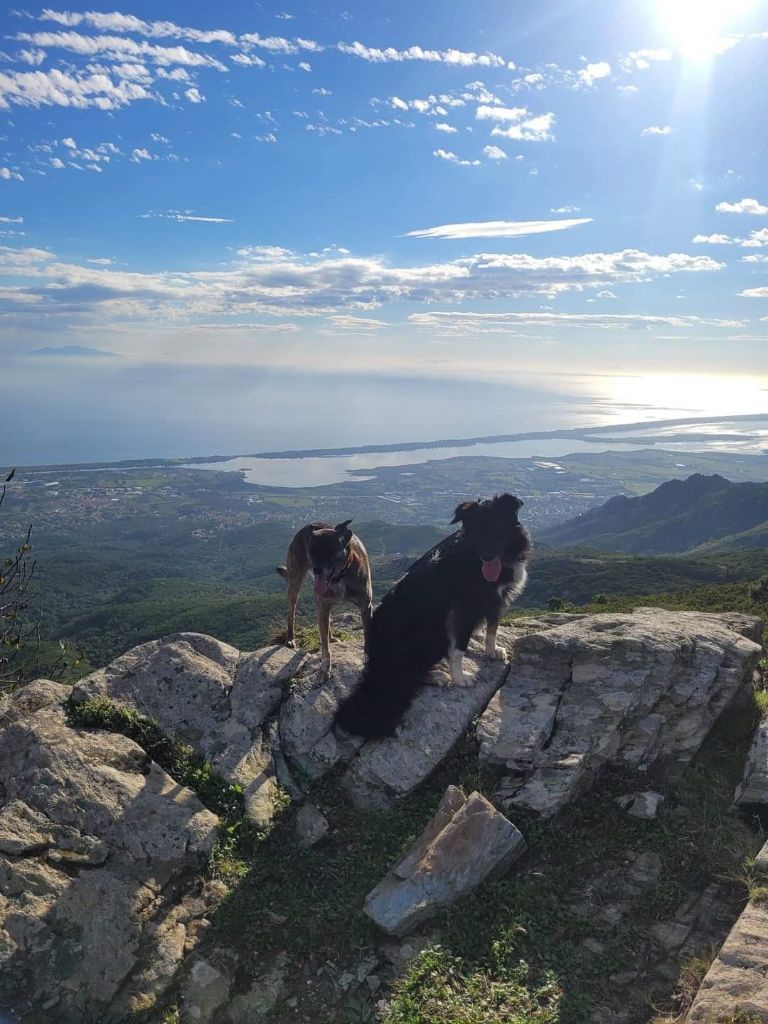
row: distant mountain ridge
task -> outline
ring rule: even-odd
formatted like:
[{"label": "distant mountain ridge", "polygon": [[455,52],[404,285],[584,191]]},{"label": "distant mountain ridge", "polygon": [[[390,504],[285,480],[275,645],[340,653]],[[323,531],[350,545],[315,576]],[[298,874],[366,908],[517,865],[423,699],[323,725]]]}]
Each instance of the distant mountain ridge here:
[{"label": "distant mountain ridge", "polygon": [[559,548],[582,548],[631,554],[671,554],[700,550],[708,553],[768,547],[768,483],[734,483],[719,475],[694,474],[686,479],[666,481],[650,493],[638,497],[616,496],[599,507],[540,533],[538,538],[545,544]]}]

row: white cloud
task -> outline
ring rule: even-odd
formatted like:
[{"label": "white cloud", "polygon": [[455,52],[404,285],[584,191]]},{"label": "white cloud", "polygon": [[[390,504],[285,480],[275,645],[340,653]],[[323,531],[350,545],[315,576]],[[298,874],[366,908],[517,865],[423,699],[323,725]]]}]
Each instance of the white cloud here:
[{"label": "white cloud", "polygon": [[550,213],[560,214],[564,214],[575,213],[580,211],[580,207],[573,205],[567,205],[556,208],[551,208]]},{"label": "white cloud", "polygon": [[20,216],[16,217],[0,216],[0,223],[7,224],[20,224],[24,223],[24,218]]},{"label": "white cloud", "polygon": [[265,63],[261,58],[254,54],[238,53],[231,56],[231,61],[242,66],[266,67]]},{"label": "white cloud", "polygon": [[59,12],[49,9],[44,9],[39,20],[52,21],[67,27],[76,27],[83,24],[101,31],[124,33],[129,32],[151,38],[179,38],[202,43],[219,43],[232,46],[237,44],[237,37],[229,30],[200,30],[181,26],[169,21],[148,22],[133,15],[128,15],[117,12],[108,13],[94,12]]},{"label": "white cloud", "polygon": [[30,107],[53,105],[83,109],[91,107],[103,110],[114,110],[139,100],[154,98],[143,84],[122,79],[116,82],[103,72],[83,73],[75,71],[65,72],[54,69],[45,72],[41,71],[18,73],[0,73],[0,109],[8,109],[13,104]]},{"label": "white cloud", "polygon": [[768,205],[762,204],[753,198],[745,198],[735,203],[721,202],[716,205],[715,210],[722,213],[747,214],[758,215],[768,215]]},{"label": "white cloud", "polygon": [[402,50],[389,47],[383,49],[366,46],[358,41],[351,43],[338,42],[337,48],[343,53],[376,63],[414,61],[438,62],[461,66],[477,66],[514,68],[514,63],[492,53],[479,54],[473,51],[463,51],[455,49],[441,50],[426,50],[419,46],[412,46]]},{"label": "white cloud", "polygon": [[171,210],[164,212],[151,211],[138,216],[142,219],[167,219],[182,223],[186,222],[219,223],[235,223],[232,219],[228,218],[205,216],[195,214],[192,210],[179,211]]},{"label": "white cloud", "polygon": [[26,315],[45,316],[47,324],[65,327],[75,323],[103,330],[118,322],[140,322],[145,325],[209,318],[258,315],[308,317],[335,315],[363,316],[385,305],[402,302],[459,304],[471,301],[487,302],[520,297],[550,300],[567,293],[648,281],[662,275],[718,271],[724,267],[710,258],[677,253],[655,255],[635,250],[540,258],[523,253],[480,253],[442,263],[396,267],[377,257],[356,257],[337,250],[306,256],[239,256],[237,263],[194,270],[142,273],[102,266],[62,262],[47,250],[0,247],[0,269],[13,280],[2,296],[17,318]]},{"label": "white cloud", "polygon": [[71,137],[66,137],[61,140],[62,145],[72,150],[77,149],[77,144],[75,140]]},{"label": "white cloud", "polygon": [[31,50],[21,49],[18,54],[19,59],[31,66],[38,66],[43,63],[46,57],[46,52],[43,50]]},{"label": "white cloud", "polygon": [[341,331],[357,333],[367,333],[376,332],[387,328],[391,325],[384,321],[363,317],[359,317],[348,315],[337,315],[329,318],[328,323],[333,331]]},{"label": "white cloud", "polygon": [[494,106],[483,104],[476,108],[475,117],[479,120],[483,120],[508,121],[519,122],[529,115],[528,109],[524,107],[518,107],[508,108],[501,106]]},{"label": "white cloud", "polygon": [[433,156],[446,161],[462,166],[477,166],[482,162],[478,159],[470,160],[460,158],[454,153],[441,148],[433,150]]},{"label": "white cloud", "polygon": [[591,218],[579,219],[544,221],[497,221],[450,224],[408,232],[404,237],[458,239],[473,238],[508,238],[563,230],[591,222]]},{"label": "white cloud", "polygon": [[580,84],[585,87],[592,87],[595,81],[608,77],[611,73],[611,65],[607,62],[601,61],[594,63],[589,63],[583,68],[578,71],[578,79]]},{"label": "white cloud", "polygon": [[443,122],[438,122],[434,124],[434,128],[439,131],[450,134],[457,133],[458,129],[451,125]]},{"label": "white cloud", "polygon": [[[634,314],[594,314],[545,312],[523,313],[506,312],[490,313],[480,313],[456,311],[430,311],[432,312],[410,314],[407,321],[419,327],[439,330],[445,333],[463,333],[467,331],[482,333],[506,333],[516,328],[528,326],[555,327],[598,328],[609,330],[622,329],[649,329],[660,326],[680,328],[707,326],[730,328],[742,326],[742,321],[734,320],[704,319],[694,316],[681,316]],[[599,293],[604,295],[613,293]]]},{"label": "white cloud", "polygon": [[756,254],[752,254],[752,255],[741,257],[740,262],[747,263],[768,263],[768,255]]},{"label": "white cloud", "polygon": [[192,87],[187,89],[184,94],[189,101],[194,104],[198,104],[205,102],[205,98],[196,87]]},{"label": "white cloud", "polygon": [[672,127],[667,125],[668,126],[651,126],[644,128],[641,132],[641,137],[656,136],[664,136],[672,133]]},{"label": "white cloud", "polygon": [[652,63],[661,62],[670,62],[674,57],[674,51],[666,49],[643,49],[629,53],[623,57],[621,63],[625,71],[632,72],[638,70],[646,70],[650,67]]},{"label": "white cloud", "polygon": [[507,153],[499,147],[494,145],[486,145],[483,150],[483,154],[489,159],[494,160],[503,160],[507,159]]},{"label": "white cloud", "polygon": [[317,94],[323,96],[327,96],[332,95],[332,91],[324,87],[316,87],[312,89],[312,94]]},{"label": "white cloud", "polygon": [[144,161],[152,161],[158,159],[145,148],[134,148],[131,155],[131,161],[138,163]]},{"label": "white cloud", "polygon": [[768,287],[759,287],[761,288],[747,289],[737,294],[740,296],[754,298],[768,298]]},{"label": "white cloud", "polygon": [[311,72],[313,67],[307,62],[302,61],[298,63],[298,68],[306,72]]},{"label": "white cloud", "polygon": [[554,140],[552,129],[556,116],[550,112],[503,129],[497,126],[493,128],[491,135],[519,141],[541,142]]},{"label": "white cloud", "polygon": [[768,228],[752,231],[747,238],[739,241],[742,247],[751,248],[760,248],[768,246]]},{"label": "white cloud", "polygon": [[734,237],[723,234],[701,235],[697,235],[691,240],[695,243],[699,243],[727,245],[737,245],[743,248],[760,248],[768,246],[768,228],[752,230],[746,238]]},{"label": "white cloud", "polygon": [[617,295],[609,290],[604,290],[597,293],[596,298],[612,299],[616,299]]},{"label": "white cloud", "polygon": [[18,34],[20,40],[50,49],[61,49],[83,56],[122,60],[126,58],[141,58],[165,66],[177,65],[214,68],[220,71],[227,71],[226,65],[210,55],[190,50],[182,46],[165,47],[116,35],[106,35],[90,36],[74,32],[38,32]]},{"label": "white cloud", "polygon": [[50,161],[50,165],[55,169],[63,169],[65,166],[64,162],[58,157],[53,157]]},{"label": "white cloud", "polygon": [[5,180],[10,180],[23,181],[24,179],[21,174],[5,166],[0,167],[0,179]]}]

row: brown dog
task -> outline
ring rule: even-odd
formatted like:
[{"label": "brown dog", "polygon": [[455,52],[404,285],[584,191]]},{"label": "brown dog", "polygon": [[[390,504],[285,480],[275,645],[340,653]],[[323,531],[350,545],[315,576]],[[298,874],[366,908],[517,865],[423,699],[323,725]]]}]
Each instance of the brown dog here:
[{"label": "brown dog", "polygon": [[311,568],[313,572],[313,588],[317,604],[321,651],[320,677],[327,678],[330,671],[330,614],[333,606],[342,602],[354,603],[360,610],[366,641],[372,612],[372,589],[370,565],[366,549],[360,540],[349,528],[350,519],[333,527],[323,523],[309,524],[298,531],[292,540],[287,553],[286,566],[279,566],[275,571],[288,582],[288,615],[286,639],[287,646],[294,647],[295,614],[299,593],[307,571]]}]

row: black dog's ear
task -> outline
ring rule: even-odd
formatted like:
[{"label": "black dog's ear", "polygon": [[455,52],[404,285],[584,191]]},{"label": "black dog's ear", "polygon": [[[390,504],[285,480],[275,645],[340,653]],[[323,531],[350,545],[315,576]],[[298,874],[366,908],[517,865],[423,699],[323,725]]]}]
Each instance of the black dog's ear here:
[{"label": "black dog's ear", "polygon": [[516,496],[511,494],[506,493],[496,497],[496,502],[515,514],[523,505],[523,501]]},{"label": "black dog's ear", "polygon": [[352,536],[352,532],[349,528],[349,524],[352,522],[352,518],[336,525],[334,529],[336,533],[342,537],[345,544],[348,543]]},{"label": "black dog's ear", "polygon": [[479,503],[476,501],[466,501],[468,502],[463,502],[456,507],[453,519],[451,521],[451,525],[456,524],[465,520],[469,514],[479,508]]}]

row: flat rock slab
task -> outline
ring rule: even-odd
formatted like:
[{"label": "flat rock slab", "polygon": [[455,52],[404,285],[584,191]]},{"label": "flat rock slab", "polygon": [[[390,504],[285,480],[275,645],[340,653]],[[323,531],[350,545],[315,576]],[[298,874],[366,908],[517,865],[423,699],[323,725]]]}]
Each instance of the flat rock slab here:
[{"label": "flat rock slab", "polygon": [[383,809],[391,805],[394,799],[408,794],[425,781],[448,755],[467,730],[474,718],[483,710],[506,676],[508,665],[504,662],[487,660],[473,640],[464,662],[464,670],[473,680],[472,686],[458,687],[451,684],[447,675],[439,667],[435,671],[449,685],[426,685],[417,694],[404,719],[403,724],[395,736],[366,744],[350,765],[340,782],[341,787],[357,807]]},{"label": "flat rock slab", "polygon": [[152,1004],[170,983],[184,953],[187,926],[208,911],[207,900],[193,891],[189,881],[201,872],[215,844],[217,821],[190,790],[178,785],[132,741],[120,735],[70,728],[62,706],[70,687],[39,679],[0,701],[0,1008],[12,1009],[22,1021],[33,1024],[54,1019],[69,1024],[119,1021],[129,1010]]},{"label": "flat rock slab", "polygon": [[489,703],[478,725],[481,759],[509,770],[500,792],[506,806],[519,806],[549,817],[588,788],[598,770],[609,762],[636,768],[661,760],[673,775],[682,770],[700,746],[717,717],[742,687],[750,683],[762,650],[757,642],[763,623],[752,616],[667,611],[643,607],[632,614],[598,614],[570,620],[561,625],[512,640],[509,629],[502,632],[502,641],[510,646],[512,656],[508,678]]},{"label": "flat rock slab", "polygon": [[260,825],[269,818],[274,777],[271,748],[261,728],[280,703],[285,685],[299,672],[306,659],[302,653],[277,645],[246,654],[203,634],[180,633],[141,645],[80,681],[72,690],[72,699],[77,703],[103,696],[155,720],[167,736],[190,745],[201,757],[208,759],[224,780],[243,786],[248,815]]},{"label": "flat rock slab", "polygon": [[768,1022],[768,905],[752,901],[746,908],[733,928],[702,982],[700,989],[685,1019],[688,1024],[704,1024],[737,1018]]},{"label": "flat rock slab", "polygon": [[434,817],[410,851],[366,897],[364,912],[387,934],[401,936],[438,913],[440,909],[465,896],[483,882],[503,874],[526,849],[525,840],[516,827],[476,791],[467,798],[457,787],[449,786]]}]

